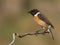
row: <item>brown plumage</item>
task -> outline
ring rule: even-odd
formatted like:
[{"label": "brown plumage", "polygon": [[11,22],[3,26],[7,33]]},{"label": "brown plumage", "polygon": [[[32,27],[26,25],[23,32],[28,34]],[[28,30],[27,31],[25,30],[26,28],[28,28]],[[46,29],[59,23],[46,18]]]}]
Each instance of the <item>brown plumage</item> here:
[{"label": "brown plumage", "polygon": [[46,23],[42,20],[37,17],[39,16],[34,16],[34,21],[38,23],[39,25],[44,27],[47,28],[48,27]]},{"label": "brown plumage", "polygon": [[54,29],[54,26],[52,24],[45,15],[41,14],[38,14],[38,18],[45,22],[49,27],[50,24],[53,29]]},{"label": "brown plumage", "polygon": [[[35,9],[31,10],[28,12],[33,15],[31,16],[33,16],[35,21],[40,25],[46,27],[50,25],[52,29],[53,28],[54,30],[54,26],[52,24],[45,15],[41,14],[41,13],[36,16],[35,15],[39,12],[41,12],[39,10]],[[44,23],[44,24],[43,25],[43,23]]]},{"label": "brown plumage", "polygon": [[54,27],[50,21],[49,21],[45,15],[41,14],[39,10],[35,9],[31,10],[28,12],[33,15],[31,16],[33,16],[35,21],[41,26],[44,27],[42,28],[46,30],[43,32],[47,31],[51,33],[53,39],[54,41],[54,37],[51,30],[53,28],[54,30]]}]

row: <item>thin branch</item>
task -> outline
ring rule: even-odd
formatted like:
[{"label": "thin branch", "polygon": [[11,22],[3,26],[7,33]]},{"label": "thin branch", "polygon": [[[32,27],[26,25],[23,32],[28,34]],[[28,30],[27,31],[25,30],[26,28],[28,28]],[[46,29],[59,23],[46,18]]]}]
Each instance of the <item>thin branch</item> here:
[{"label": "thin branch", "polygon": [[50,32],[44,32],[36,31],[32,33],[27,33],[23,35],[19,35],[18,33],[15,33],[16,36],[20,38],[22,38],[29,35],[31,36],[32,35],[44,34],[48,33]]},{"label": "thin branch", "polygon": [[9,45],[13,45],[15,41],[16,37],[15,39],[16,36],[20,38],[22,38],[29,35],[31,36],[32,35],[44,34],[48,33],[50,32],[40,32],[39,30],[37,31],[36,31],[32,33],[27,33],[23,35],[21,35],[17,33],[13,33],[13,39],[11,43],[9,43]]},{"label": "thin branch", "polygon": [[15,33],[13,33],[13,39],[11,43],[9,43],[9,45],[13,45],[15,41]]}]

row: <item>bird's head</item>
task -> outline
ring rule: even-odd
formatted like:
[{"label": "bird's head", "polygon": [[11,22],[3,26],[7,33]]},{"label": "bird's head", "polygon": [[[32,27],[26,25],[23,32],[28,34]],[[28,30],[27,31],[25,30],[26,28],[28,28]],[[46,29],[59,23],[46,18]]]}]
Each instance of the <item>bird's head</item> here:
[{"label": "bird's head", "polygon": [[28,12],[29,13],[33,15],[33,16],[37,14],[39,11],[38,9],[33,9]]}]

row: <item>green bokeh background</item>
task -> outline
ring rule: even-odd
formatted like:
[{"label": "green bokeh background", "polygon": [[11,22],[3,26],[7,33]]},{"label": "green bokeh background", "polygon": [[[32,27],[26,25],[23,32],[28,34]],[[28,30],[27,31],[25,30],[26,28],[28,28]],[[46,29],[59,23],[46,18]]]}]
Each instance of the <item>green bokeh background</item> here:
[{"label": "green bokeh background", "polygon": [[34,32],[36,30],[40,29],[40,26],[33,20],[33,16],[32,16],[29,14],[28,13],[29,10],[36,8],[40,10],[42,14],[45,14],[55,27],[54,31],[53,29],[52,31],[54,35],[55,40],[52,40],[51,36],[49,34],[45,35],[31,36],[27,36],[23,38],[19,39],[21,38],[16,38],[16,40],[14,44],[15,45],[60,45],[60,0],[0,0],[0,45],[8,45],[12,40],[12,34],[16,32],[17,33],[22,34],[20,35],[30,32]]}]

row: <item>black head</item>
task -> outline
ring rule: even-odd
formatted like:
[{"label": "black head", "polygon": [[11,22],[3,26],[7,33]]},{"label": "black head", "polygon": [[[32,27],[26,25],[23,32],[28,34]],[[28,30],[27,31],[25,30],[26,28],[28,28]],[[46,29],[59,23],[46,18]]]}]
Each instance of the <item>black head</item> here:
[{"label": "black head", "polygon": [[37,9],[33,9],[28,12],[33,15],[33,16],[38,12],[40,11]]}]

